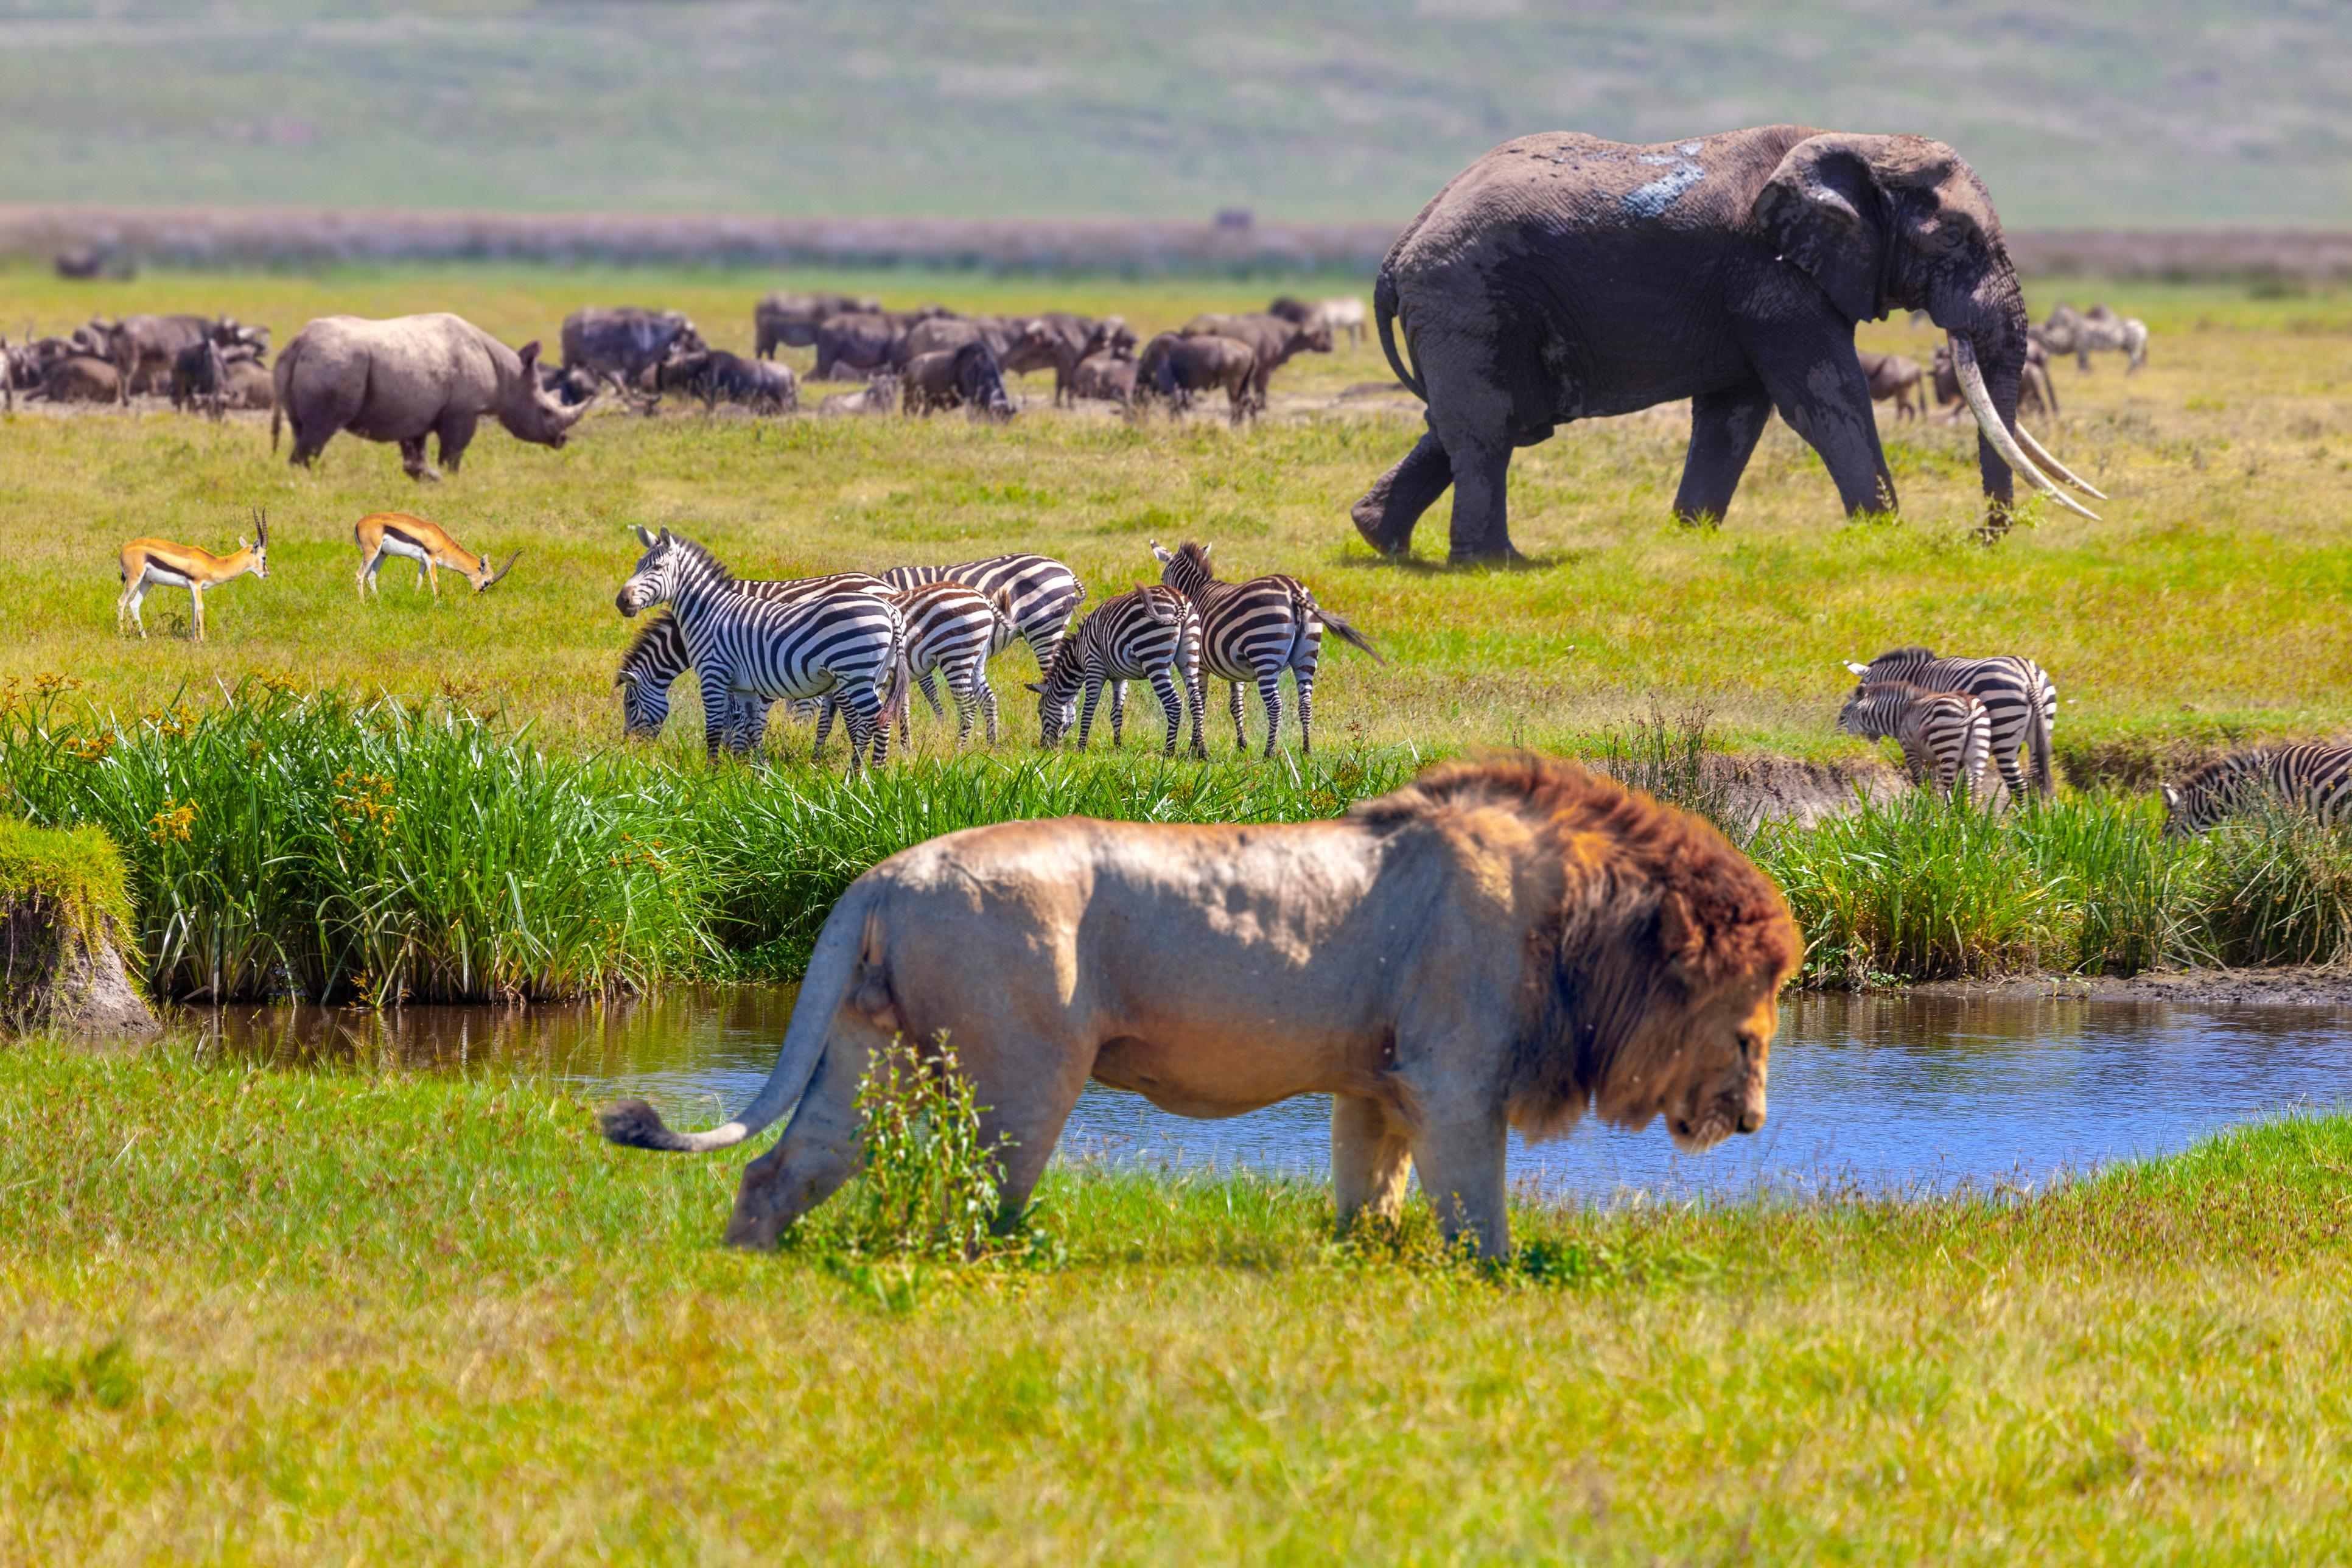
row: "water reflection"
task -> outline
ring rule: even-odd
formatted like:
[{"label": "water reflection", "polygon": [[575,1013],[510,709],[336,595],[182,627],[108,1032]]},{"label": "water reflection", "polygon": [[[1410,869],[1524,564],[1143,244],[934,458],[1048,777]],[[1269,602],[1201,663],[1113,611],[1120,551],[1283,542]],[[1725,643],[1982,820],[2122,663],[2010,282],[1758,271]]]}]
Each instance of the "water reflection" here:
[{"label": "water reflection", "polygon": [[[1677,1155],[1660,1128],[1634,1135],[1590,1124],[1550,1144],[1511,1147],[1514,1179],[1552,1194],[1605,1197],[1631,1189],[1659,1196],[1853,1184],[1871,1190],[1944,1190],[1961,1184],[2032,1183],[2121,1157],[2173,1152],[2209,1131],[2300,1105],[2352,1105],[2352,1010],[2330,1007],[2199,1007],[2157,1003],[1801,995],[1788,1005],[1772,1064],[1771,1116],[1764,1131],[1697,1158]],[[293,1006],[220,1009],[190,1016],[237,1052],[279,1061],[519,1075],[565,1082],[593,1095],[640,1093],[691,1125],[721,1120],[765,1078],[790,1015],[790,988],[671,989],[653,998],[525,1009],[412,1008],[385,1012]],[[1064,1138],[1064,1156],[1182,1167],[1251,1168],[1320,1175],[1328,1164],[1327,1103],[1302,1100],[1218,1123],[1160,1113],[1139,1098],[1092,1086]]]}]

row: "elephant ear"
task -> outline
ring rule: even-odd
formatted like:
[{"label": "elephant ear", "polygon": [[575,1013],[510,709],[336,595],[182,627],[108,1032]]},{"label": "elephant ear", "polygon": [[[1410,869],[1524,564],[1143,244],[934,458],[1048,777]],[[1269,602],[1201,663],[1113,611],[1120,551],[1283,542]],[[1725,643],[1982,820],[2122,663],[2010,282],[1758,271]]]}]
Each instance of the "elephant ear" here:
[{"label": "elephant ear", "polygon": [[1889,204],[1864,143],[1874,139],[1825,134],[1809,138],[1790,150],[1754,201],[1752,213],[1783,259],[1806,271],[1844,315],[1855,321],[1886,314],[1884,282],[1890,257]]}]

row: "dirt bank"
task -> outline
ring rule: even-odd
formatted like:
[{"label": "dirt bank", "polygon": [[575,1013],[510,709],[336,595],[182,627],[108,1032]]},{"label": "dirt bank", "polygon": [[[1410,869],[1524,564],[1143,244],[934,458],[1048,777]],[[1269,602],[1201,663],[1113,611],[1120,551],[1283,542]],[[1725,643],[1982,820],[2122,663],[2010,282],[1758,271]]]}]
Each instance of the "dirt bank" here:
[{"label": "dirt bank", "polygon": [[2352,970],[2335,968],[2284,968],[2253,970],[2192,970],[2145,973],[2128,978],[2069,975],[2036,975],[1989,980],[1927,983],[1906,988],[1910,994],[1948,996],[1968,999],[2023,999],[2070,998],[2211,1005],[2352,1006]]}]

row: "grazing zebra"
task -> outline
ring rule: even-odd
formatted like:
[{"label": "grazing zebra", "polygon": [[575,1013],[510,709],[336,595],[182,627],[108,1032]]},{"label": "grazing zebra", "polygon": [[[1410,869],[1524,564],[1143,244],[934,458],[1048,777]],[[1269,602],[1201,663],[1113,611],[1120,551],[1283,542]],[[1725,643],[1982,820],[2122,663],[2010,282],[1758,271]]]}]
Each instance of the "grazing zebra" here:
[{"label": "grazing zebra", "polygon": [[1086,751],[1096,708],[1105,683],[1113,684],[1111,719],[1115,747],[1120,743],[1125,682],[1134,679],[1148,679],[1160,700],[1167,721],[1166,754],[1176,751],[1184,710],[1176,687],[1178,676],[1191,710],[1193,754],[1205,757],[1202,713],[1200,618],[1184,596],[1162,585],[1140,584],[1108,600],[1060,644],[1041,681],[1027,684],[1040,698],[1041,745],[1054,747],[1070,724],[1078,690],[1085,689],[1083,713],[1078,716],[1078,750]]},{"label": "grazing zebra", "polygon": [[1012,590],[1011,620],[1015,630],[989,651],[999,652],[1016,636],[1029,644],[1043,673],[1062,641],[1071,616],[1086,598],[1087,590],[1068,566],[1040,554],[1014,553],[943,566],[919,565],[894,567],[882,574],[890,586],[902,591],[938,582],[955,582],[992,597],[1001,589]]},{"label": "grazing zebra", "polygon": [[2314,815],[2324,826],[2334,827],[2352,797],[2352,744],[2305,743],[2236,752],[2199,768],[2177,783],[2162,786],[2168,809],[2165,831],[2168,837],[2184,837],[2205,832],[2227,817],[2263,799],[2277,800]]},{"label": "grazing zebra", "polygon": [[1903,681],[1876,681],[1858,686],[1839,717],[1839,730],[1864,739],[1896,738],[1915,784],[1932,783],[1948,798],[1958,779],[1966,778],[1971,794],[1978,787],[1987,763],[1990,742],[1990,721],[1985,703],[1966,692],[1930,691]]},{"label": "grazing zebra", "polygon": [[817,593],[784,603],[743,593],[731,574],[700,545],[663,531],[657,537],[638,529],[646,551],[615,596],[624,616],[669,603],[697,673],[704,706],[707,748],[714,756],[722,743],[740,752],[754,742],[734,696],[744,693],[761,703],[781,698],[838,696],[850,731],[852,772],[858,771],[867,752],[877,767],[887,760],[889,707],[904,696],[905,622],[891,600],[859,589]]},{"label": "grazing zebra", "polygon": [[2016,761],[2021,746],[2031,754],[2032,789],[2045,798],[2054,793],[2050,746],[2059,698],[2052,679],[2034,662],[2021,656],[1996,656],[1979,658],[1940,658],[1926,647],[1912,647],[1885,652],[1866,666],[1846,660],[1846,668],[1864,683],[1902,681],[1930,690],[1964,692],[1978,698],[1987,708],[1991,722],[1990,752],[2013,801],[2024,800],[2027,783]]},{"label": "grazing zebra", "polygon": [[[693,662],[682,631],[670,615],[650,616],[624,654],[614,679],[623,695],[625,734],[648,740],[658,734],[668,715],[670,688]],[[898,595],[878,577],[853,572],[803,579],[736,581],[738,593],[779,603],[790,603],[814,595],[857,590],[895,599]],[[768,700],[740,692],[730,694],[726,722],[743,746],[756,747],[764,736]],[[821,700],[810,698],[804,705],[814,713]],[[796,700],[787,706],[797,710],[803,704]]]},{"label": "grazing zebra", "polygon": [[1214,579],[1207,546],[1188,542],[1172,554],[1152,542],[1151,550],[1162,565],[1162,582],[1190,600],[1201,617],[1204,673],[1229,681],[1229,709],[1235,726],[1237,750],[1246,750],[1241,681],[1255,680],[1267,716],[1266,757],[1274,755],[1281,721],[1280,676],[1287,668],[1296,686],[1303,752],[1311,755],[1312,690],[1325,627],[1382,663],[1386,662],[1368,640],[1349,625],[1321,609],[1310,591],[1296,578],[1275,574],[1232,584]]},{"label": "grazing zebra", "polygon": [[[944,678],[959,710],[958,745],[969,741],[976,712],[984,715],[987,740],[992,744],[998,738],[998,705],[985,669],[990,653],[1007,645],[1015,634],[1011,618],[1012,590],[1000,587],[992,597],[956,582],[938,582],[911,588],[895,595],[905,624],[906,664],[937,714],[944,714],[929,678],[935,668]],[[821,751],[830,731],[837,704],[828,696],[818,711],[815,746]],[[908,705],[902,698],[898,708],[901,744],[911,745]]]}]

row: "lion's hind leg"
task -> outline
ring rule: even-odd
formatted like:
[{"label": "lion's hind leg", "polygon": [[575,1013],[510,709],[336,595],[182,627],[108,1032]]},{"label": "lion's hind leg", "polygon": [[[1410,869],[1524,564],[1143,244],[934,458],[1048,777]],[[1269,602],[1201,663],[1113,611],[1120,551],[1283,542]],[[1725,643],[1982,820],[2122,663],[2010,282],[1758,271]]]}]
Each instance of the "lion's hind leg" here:
[{"label": "lion's hind leg", "polygon": [[1339,1228],[1344,1233],[1363,1215],[1391,1224],[1401,1216],[1412,1163],[1407,1131],[1384,1103],[1377,1100],[1348,1095],[1334,1096],[1331,1125],[1334,1190]]},{"label": "lion's hind leg", "polygon": [[888,1037],[867,1025],[845,1027],[837,1020],[816,1073],[777,1144],[745,1169],[725,1239],[729,1246],[763,1249],[773,1247],[781,1231],[837,1191],[856,1172],[862,1123],[856,1100],[871,1056]]}]

